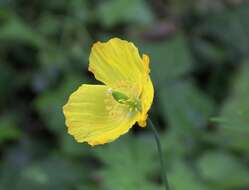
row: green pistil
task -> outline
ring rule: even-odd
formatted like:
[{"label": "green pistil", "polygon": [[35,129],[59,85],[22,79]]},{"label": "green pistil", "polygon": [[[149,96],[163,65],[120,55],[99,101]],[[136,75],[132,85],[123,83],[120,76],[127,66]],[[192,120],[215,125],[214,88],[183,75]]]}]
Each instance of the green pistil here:
[{"label": "green pistil", "polygon": [[122,93],[118,91],[111,91],[111,93],[113,97],[118,103],[128,105],[131,111],[137,111],[141,112],[142,110],[141,101],[137,98],[134,100],[129,99],[129,97],[123,93]]}]

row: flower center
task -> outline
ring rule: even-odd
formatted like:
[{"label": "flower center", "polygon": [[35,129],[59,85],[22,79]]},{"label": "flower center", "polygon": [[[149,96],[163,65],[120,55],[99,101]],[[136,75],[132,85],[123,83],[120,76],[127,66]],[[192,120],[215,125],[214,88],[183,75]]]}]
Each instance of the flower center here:
[{"label": "flower center", "polygon": [[127,105],[129,107],[129,111],[131,112],[133,111],[137,111],[141,112],[142,110],[141,102],[140,99],[136,98],[132,99],[127,96],[127,95],[123,93],[118,91],[114,91],[110,89],[107,91],[111,94],[115,101],[121,104]]}]

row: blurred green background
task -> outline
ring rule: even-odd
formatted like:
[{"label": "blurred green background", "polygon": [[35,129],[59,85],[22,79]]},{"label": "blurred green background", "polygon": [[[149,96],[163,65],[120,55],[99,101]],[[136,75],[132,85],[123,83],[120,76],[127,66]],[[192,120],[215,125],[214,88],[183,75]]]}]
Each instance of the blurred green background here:
[{"label": "blurred green background", "polygon": [[85,144],[77,144],[66,131],[62,109],[69,95],[82,83],[97,83],[93,76],[87,71],[90,48],[95,41],[105,41],[113,37],[119,37],[134,42],[142,53],[148,54],[151,59],[151,72],[155,88],[155,97],[150,116],[160,132],[171,190],[249,190],[249,16],[249,3],[245,0],[77,0],[0,0],[0,190],[159,190],[163,189],[155,143],[151,131],[134,126],[131,131],[113,143],[93,148]]}]

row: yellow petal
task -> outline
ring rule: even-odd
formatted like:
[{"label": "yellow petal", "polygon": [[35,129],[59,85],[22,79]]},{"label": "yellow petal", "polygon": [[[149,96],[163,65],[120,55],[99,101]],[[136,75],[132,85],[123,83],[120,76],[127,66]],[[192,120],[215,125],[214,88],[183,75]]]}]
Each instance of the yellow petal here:
[{"label": "yellow petal", "polygon": [[143,87],[142,85],[145,72],[146,72],[144,62],[141,58],[139,54],[138,50],[133,43],[123,40],[116,38],[114,38],[104,43],[98,42],[93,45],[89,60],[90,62],[89,66],[89,70],[94,73],[96,79],[101,81],[112,88],[118,88],[124,86],[128,86],[128,90],[132,87],[133,94],[140,95]]},{"label": "yellow petal", "polygon": [[148,55],[144,54],[143,53],[143,58],[142,56],[145,70],[145,77],[147,77],[147,75],[148,75],[150,71],[149,64],[150,60]]},{"label": "yellow petal", "polygon": [[[147,112],[148,112],[152,104],[154,96],[154,90],[152,82],[149,75],[145,79],[143,89],[141,96],[142,112],[138,121],[139,126],[144,127],[146,126],[146,121],[148,116]],[[149,60],[150,59],[146,58],[146,63],[149,73]]]},{"label": "yellow petal", "polygon": [[127,132],[134,124],[138,118],[138,114],[131,115],[127,106],[120,104],[115,101],[110,93],[108,93],[108,87],[104,85],[83,85],[71,95],[67,103],[63,108],[63,110],[66,120],[66,124],[68,128],[68,132],[79,142],[87,142],[91,145],[103,144],[109,142],[113,141],[121,135]]}]

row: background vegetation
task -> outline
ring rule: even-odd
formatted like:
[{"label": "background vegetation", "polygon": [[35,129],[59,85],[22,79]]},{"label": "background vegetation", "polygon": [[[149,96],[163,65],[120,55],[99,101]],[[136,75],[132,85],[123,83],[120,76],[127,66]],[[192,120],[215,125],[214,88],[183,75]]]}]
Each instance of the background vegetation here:
[{"label": "background vegetation", "polygon": [[73,0],[0,0],[0,190],[7,190],[156,190],[162,189],[158,159],[151,130],[133,127],[129,134],[110,144],[93,148],[85,144],[78,144],[67,134],[62,109],[70,93],[83,83],[96,83],[92,75],[87,71],[89,54],[92,43],[98,40],[103,41],[115,36],[132,41],[139,47],[140,51],[149,54],[151,58],[152,75],[156,91],[156,96],[150,115],[160,132],[170,183],[172,190],[249,190],[249,21],[249,3],[245,0]]}]

